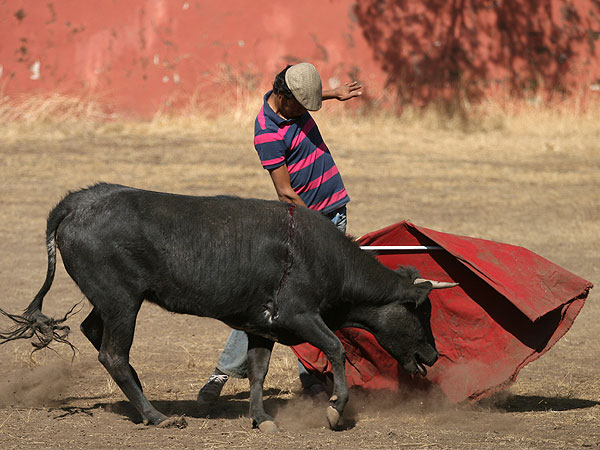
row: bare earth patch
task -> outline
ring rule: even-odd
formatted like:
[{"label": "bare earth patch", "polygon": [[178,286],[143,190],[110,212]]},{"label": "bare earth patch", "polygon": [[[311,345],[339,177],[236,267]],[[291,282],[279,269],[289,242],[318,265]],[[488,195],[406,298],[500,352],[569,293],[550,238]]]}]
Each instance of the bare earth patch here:
[{"label": "bare earth patch", "polygon": [[[600,448],[600,378],[598,368],[600,326],[596,287],[571,330],[550,352],[524,369],[511,389],[481,403],[453,405],[434,393],[424,398],[408,391],[398,396],[353,392],[341,431],[329,431],[325,415],[327,405],[302,396],[291,350],[277,345],[266,384],[266,410],[275,415],[281,433],[271,436],[252,429],[248,413],[248,381],[228,382],[217,407],[205,412],[195,402],[197,392],[210,373],[228,333],[227,326],[209,319],[170,314],[148,303],[140,311],[131,358],[150,400],[166,415],[185,418],[188,427],[153,428],[145,426],[97,360],[95,351],[78,330],[79,324],[90,309],[86,301],[83,310],[68,321],[78,353],[73,362],[68,347],[37,353],[30,359],[31,346],[25,341],[0,346],[0,448],[356,448],[535,449]],[[349,233],[358,236],[404,219],[432,229],[522,245],[598,285],[600,278],[600,121],[507,123],[468,132],[434,126],[381,119],[341,118],[326,111],[315,116],[339,166],[352,200],[349,206]],[[251,119],[230,120],[225,123],[183,122],[168,127],[163,124],[101,125],[71,131],[66,127],[36,133],[36,128],[21,127],[17,133],[0,129],[0,232],[2,239],[0,263],[1,308],[14,312],[22,311],[42,284],[46,269],[44,235],[46,215],[66,192],[103,180],[156,190],[199,195],[227,194],[274,199],[274,190],[253,149]],[[59,263],[56,280],[43,308],[46,313],[59,317],[83,297]]]}]

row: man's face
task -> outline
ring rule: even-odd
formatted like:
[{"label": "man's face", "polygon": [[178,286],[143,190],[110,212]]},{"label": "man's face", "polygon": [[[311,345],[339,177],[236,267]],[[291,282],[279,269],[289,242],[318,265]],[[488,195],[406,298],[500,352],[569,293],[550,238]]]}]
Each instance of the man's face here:
[{"label": "man's face", "polygon": [[280,94],[277,95],[280,97],[280,113],[287,119],[294,119],[299,117],[307,111],[296,99],[292,98],[288,98]]}]

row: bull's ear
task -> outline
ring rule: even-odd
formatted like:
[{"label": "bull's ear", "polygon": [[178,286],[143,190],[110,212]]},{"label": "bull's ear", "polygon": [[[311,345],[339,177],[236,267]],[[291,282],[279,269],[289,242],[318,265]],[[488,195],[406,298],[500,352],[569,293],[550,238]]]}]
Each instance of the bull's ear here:
[{"label": "bull's ear", "polygon": [[432,289],[432,283],[428,281],[414,284],[409,287],[406,294],[407,302],[413,304],[417,307],[424,303],[428,298],[428,296]]}]

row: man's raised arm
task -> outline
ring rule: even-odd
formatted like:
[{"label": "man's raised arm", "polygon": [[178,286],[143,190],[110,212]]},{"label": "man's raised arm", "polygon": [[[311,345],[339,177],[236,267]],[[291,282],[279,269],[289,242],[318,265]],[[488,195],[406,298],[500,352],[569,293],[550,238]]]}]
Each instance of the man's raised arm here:
[{"label": "man's raised arm", "polygon": [[362,85],[356,81],[351,82],[343,84],[334,89],[323,90],[322,97],[323,100],[336,99],[340,101],[344,101],[360,96],[362,93]]}]

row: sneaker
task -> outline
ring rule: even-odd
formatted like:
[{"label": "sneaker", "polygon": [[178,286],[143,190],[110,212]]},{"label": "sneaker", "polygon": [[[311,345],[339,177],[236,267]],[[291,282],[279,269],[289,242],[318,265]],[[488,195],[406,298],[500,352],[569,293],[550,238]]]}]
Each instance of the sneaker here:
[{"label": "sneaker", "polygon": [[229,377],[216,368],[214,373],[213,372],[205,384],[201,389],[198,394],[198,402],[208,406],[214,405],[217,401],[223,388]]}]

